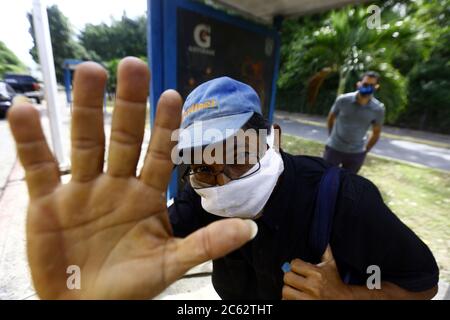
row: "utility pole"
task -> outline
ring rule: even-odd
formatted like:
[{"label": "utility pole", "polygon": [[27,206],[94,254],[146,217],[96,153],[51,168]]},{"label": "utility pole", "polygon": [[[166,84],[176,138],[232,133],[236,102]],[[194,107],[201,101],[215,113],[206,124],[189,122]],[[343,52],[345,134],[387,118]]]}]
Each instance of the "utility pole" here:
[{"label": "utility pole", "polygon": [[68,164],[68,160],[64,152],[62,141],[61,113],[57,101],[57,86],[54,63],[49,26],[46,6],[41,4],[41,0],[33,0],[33,20],[35,36],[38,50],[39,60],[41,66],[45,88],[45,96],[47,105],[51,134],[51,139],[54,153],[59,164],[60,168],[67,168]]}]

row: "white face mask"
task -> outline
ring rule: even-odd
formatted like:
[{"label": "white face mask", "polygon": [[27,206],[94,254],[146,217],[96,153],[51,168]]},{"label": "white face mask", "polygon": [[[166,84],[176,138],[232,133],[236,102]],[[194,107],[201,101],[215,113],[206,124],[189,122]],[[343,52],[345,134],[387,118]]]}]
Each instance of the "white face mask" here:
[{"label": "white face mask", "polygon": [[207,212],[224,217],[250,218],[254,218],[262,211],[274,189],[279,177],[285,168],[280,154],[270,147],[266,152],[260,161],[261,167],[257,172],[247,177],[237,180],[233,180],[222,186],[212,187],[201,189],[194,189],[201,197],[201,202],[202,206]]}]

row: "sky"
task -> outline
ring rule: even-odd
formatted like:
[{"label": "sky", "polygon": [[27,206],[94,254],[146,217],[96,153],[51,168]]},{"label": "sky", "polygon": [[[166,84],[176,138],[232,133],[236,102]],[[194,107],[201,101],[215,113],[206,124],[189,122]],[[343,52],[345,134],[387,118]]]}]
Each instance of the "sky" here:
[{"label": "sky", "polygon": [[[119,20],[125,10],[128,17],[135,17],[146,13],[147,5],[147,0],[41,0],[41,3],[48,6],[56,4],[65,16],[69,18],[75,32],[82,30],[85,24],[90,23],[97,24],[102,22],[109,23],[113,17]],[[32,0],[0,0],[0,41],[3,41],[9,49],[15,53],[21,61],[34,70],[36,66],[29,54],[29,50],[33,45],[31,36],[28,31],[29,27],[29,23],[26,17],[26,13],[31,11],[32,7]]]}]

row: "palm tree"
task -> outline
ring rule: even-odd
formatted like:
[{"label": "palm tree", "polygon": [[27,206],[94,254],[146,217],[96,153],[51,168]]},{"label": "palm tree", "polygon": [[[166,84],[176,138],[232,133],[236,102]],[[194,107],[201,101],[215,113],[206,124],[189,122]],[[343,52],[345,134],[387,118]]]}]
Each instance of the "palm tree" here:
[{"label": "palm tree", "polygon": [[399,54],[403,46],[414,38],[415,31],[408,17],[402,17],[399,9],[384,10],[381,15],[383,24],[380,29],[370,29],[367,25],[368,14],[366,8],[349,6],[338,11],[332,11],[318,24],[306,19],[306,25],[299,25],[295,35],[292,40],[282,52],[284,59],[279,85],[283,87],[290,83],[295,83],[300,79],[306,84],[307,90],[308,103],[313,107],[323,84],[332,75],[337,75],[339,79],[335,94],[339,95],[350,89],[356,78],[360,74],[367,70],[379,71],[382,75],[380,97],[387,107],[387,117],[389,121],[393,121],[406,104],[406,83],[404,78],[392,64],[393,57]]}]

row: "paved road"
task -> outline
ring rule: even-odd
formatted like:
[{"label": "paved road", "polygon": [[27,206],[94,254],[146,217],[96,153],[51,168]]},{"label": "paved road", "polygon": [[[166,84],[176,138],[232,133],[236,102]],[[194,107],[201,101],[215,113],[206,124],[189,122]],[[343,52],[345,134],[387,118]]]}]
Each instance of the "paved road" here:
[{"label": "paved road", "polygon": [[[413,142],[382,137],[372,151],[375,154],[415,163],[434,168],[450,171],[450,150]],[[286,119],[283,117],[275,117],[275,121],[281,126],[282,132],[300,137],[325,143],[327,139],[327,133],[326,128],[314,125]]]}]

